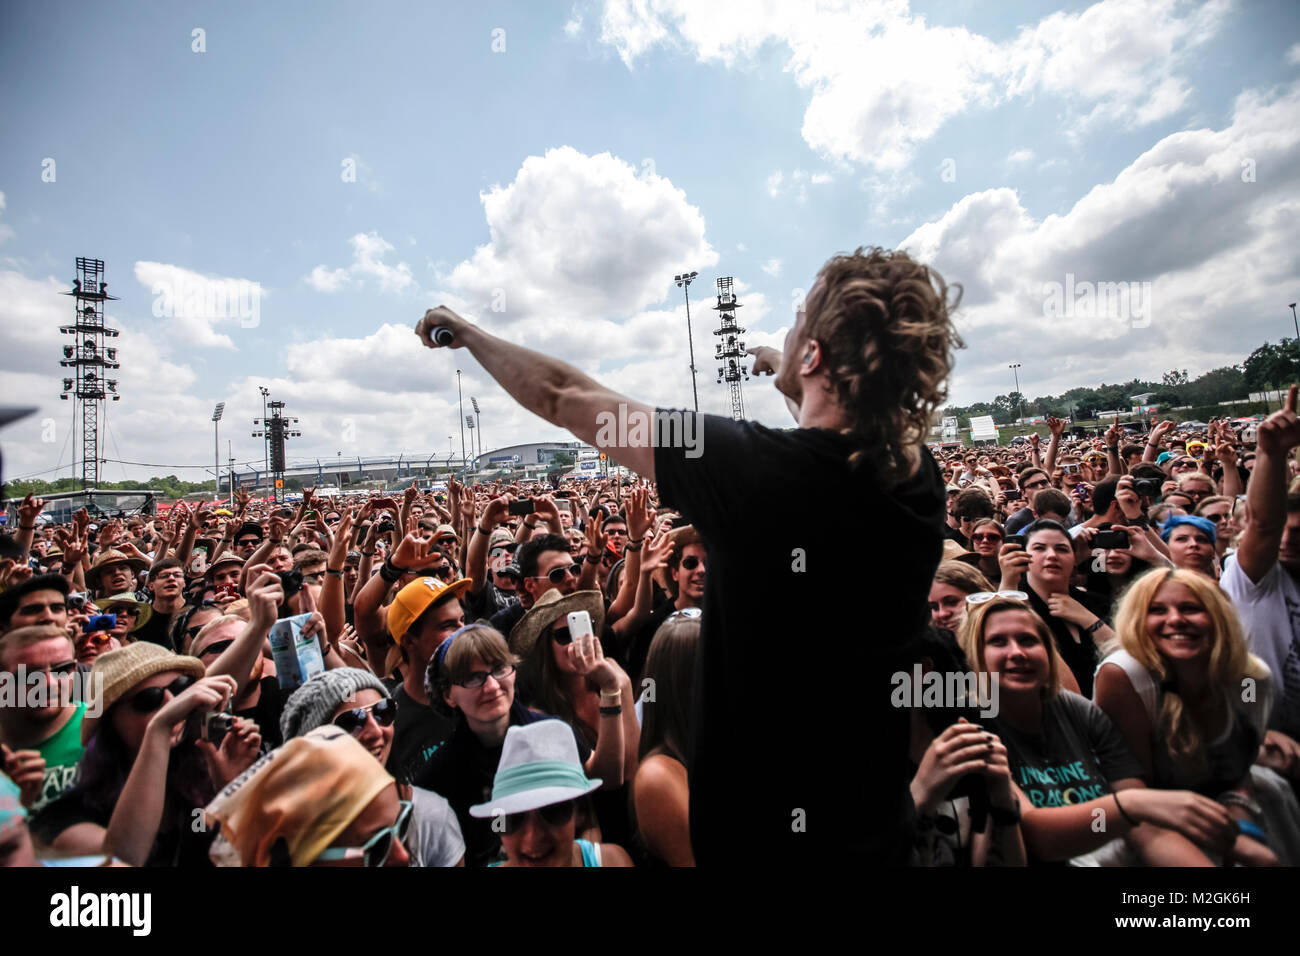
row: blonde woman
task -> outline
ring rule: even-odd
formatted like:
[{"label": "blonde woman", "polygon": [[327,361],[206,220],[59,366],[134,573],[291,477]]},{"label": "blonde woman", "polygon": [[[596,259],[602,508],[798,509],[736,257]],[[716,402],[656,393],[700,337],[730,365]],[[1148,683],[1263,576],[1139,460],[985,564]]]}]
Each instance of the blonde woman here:
[{"label": "blonde woman", "polygon": [[998,711],[990,726],[1006,746],[1021,818],[1021,829],[1030,864],[1069,861],[1078,865],[1127,865],[1135,858],[1148,865],[1191,865],[1190,841],[1229,847],[1236,832],[1228,812],[1216,801],[1192,792],[1148,789],[1139,763],[1108,716],[1088,699],[1061,687],[1063,674],[1068,672],[1046,624],[1023,599],[995,596],[970,608],[960,641],[973,670],[998,677]]},{"label": "blonde woman", "polygon": [[1267,665],[1249,653],[1239,622],[1227,597],[1209,578],[1187,569],[1153,570],[1137,580],[1125,594],[1116,617],[1118,640],[1097,670],[1096,699],[1122,733],[1154,787],[1188,789],[1218,800],[1232,815],[1239,832],[1230,849],[1230,861],[1250,865],[1273,865],[1291,856],[1300,834],[1300,809],[1277,798],[1286,792],[1251,773],[1265,735],[1272,698],[1271,677]]}]

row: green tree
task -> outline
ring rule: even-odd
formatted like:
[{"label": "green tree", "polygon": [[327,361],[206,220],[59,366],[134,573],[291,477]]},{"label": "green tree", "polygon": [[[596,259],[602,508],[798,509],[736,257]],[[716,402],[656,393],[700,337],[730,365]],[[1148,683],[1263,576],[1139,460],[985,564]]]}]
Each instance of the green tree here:
[{"label": "green tree", "polygon": [[1265,343],[1251,353],[1244,362],[1244,372],[1246,384],[1252,391],[1287,388],[1292,382],[1300,381],[1300,340],[1283,338],[1279,344]]}]

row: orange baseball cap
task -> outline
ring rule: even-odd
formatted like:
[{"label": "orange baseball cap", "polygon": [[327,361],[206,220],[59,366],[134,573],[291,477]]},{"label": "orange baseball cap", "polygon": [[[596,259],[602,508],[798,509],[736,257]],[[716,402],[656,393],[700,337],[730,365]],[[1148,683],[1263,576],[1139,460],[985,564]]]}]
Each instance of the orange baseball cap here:
[{"label": "orange baseball cap", "polygon": [[463,578],[446,584],[433,576],[424,576],[405,585],[397,594],[388,610],[387,619],[389,631],[394,641],[400,645],[411,624],[416,620],[432,605],[450,597],[460,598],[470,587],[473,581]]}]

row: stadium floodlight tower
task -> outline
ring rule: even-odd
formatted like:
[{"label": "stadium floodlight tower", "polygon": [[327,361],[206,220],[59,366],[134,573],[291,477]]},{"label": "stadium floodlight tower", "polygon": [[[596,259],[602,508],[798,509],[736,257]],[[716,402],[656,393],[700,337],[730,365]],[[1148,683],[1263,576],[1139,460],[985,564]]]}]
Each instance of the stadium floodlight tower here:
[{"label": "stadium floodlight tower", "polygon": [[735,309],[742,306],[736,301],[732,277],[720,277],[716,280],[717,292],[717,303],[713,308],[720,313],[720,327],[714,330],[714,334],[721,337],[716,347],[716,359],[719,363],[717,383],[726,382],[730,388],[732,419],[741,421],[744,415],[742,381],[748,379],[748,372],[745,368],[745,342],[739,337],[747,330],[737,324]]},{"label": "stadium floodlight tower", "polygon": [[61,399],[74,398],[81,406],[82,450],[82,488],[89,489],[98,485],[98,427],[101,403],[108,400],[117,401],[121,399],[117,392],[118,380],[105,378],[105,371],[120,369],[116,347],[104,348],[103,339],[118,337],[119,331],[104,325],[103,303],[118,299],[106,293],[105,265],[102,260],[77,257],[76,262],[77,277],[70,292],[61,293],[76,298],[76,317],[74,325],[60,326],[60,333],[73,336],[73,344],[63,346],[60,367],[75,368],[75,378],[63,378]]},{"label": "stadium floodlight tower", "polygon": [[212,416],[212,420],[214,424],[214,491],[219,497],[220,485],[219,452],[219,424],[224,412],[225,402],[216,403]]},{"label": "stadium floodlight tower", "polygon": [[271,417],[262,419],[263,431],[251,433],[253,437],[263,437],[268,441],[274,497],[279,504],[284,502],[284,473],[286,469],[285,440],[292,437],[301,437],[301,432],[288,426],[298,424],[298,418],[283,417],[284,401],[270,401],[268,405]]}]

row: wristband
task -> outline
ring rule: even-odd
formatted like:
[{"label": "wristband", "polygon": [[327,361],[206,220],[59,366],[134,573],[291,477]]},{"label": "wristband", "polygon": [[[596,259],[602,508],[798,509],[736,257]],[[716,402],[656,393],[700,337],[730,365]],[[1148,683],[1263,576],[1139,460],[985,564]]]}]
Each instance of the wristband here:
[{"label": "wristband", "polygon": [[[1268,838],[1266,832],[1259,826],[1251,821],[1237,820],[1236,823],[1238,831],[1242,834],[1251,838],[1267,847],[1268,845]],[[602,714],[606,708],[602,708]]]},{"label": "wristband", "polygon": [[345,572],[341,569],[338,570],[327,568],[326,573],[331,576],[338,577],[342,577]]},{"label": "wristband", "polygon": [[1225,806],[1234,806],[1244,809],[1257,819],[1262,816],[1263,811],[1261,805],[1247,794],[1240,791],[1232,790],[1219,795],[1218,801]]},{"label": "wristband", "polygon": [[1105,625],[1104,619],[1098,618],[1092,625],[1085,630],[1085,633],[1090,634],[1090,635],[1095,633]]},{"label": "wristband", "polygon": [[600,555],[588,554],[584,556],[584,561],[591,564],[595,564],[599,563],[601,559]]},{"label": "wristband", "polygon": [[20,525],[18,526],[19,530],[35,530],[35,525]]},{"label": "wristband", "polygon": [[625,552],[637,552],[642,548],[644,541],[639,541],[634,544],[632,543],[625,545]]},{"label": "wristband", "polygon": [[600,691],[600,698],[608,700],[621,699],[622,695],[622,689],[616,689],[615,691],[611,692]]},{"label": "wristband", "polygon": [[613,706],[603,706],[599,708],[599,712],[602,717],[609,716],[619,716],[622,712],[622,705],[615,705]]},{"label": "wristband", "polygon": [[996,826],[1013,826],[1019,824],[1022,818],[1021,806],[1019,800],[1014,798],[1014,809],[1003,809],[990,805],[988,809],[989,817]]},{"label": "wristband", "polygon": [[376,552],[373,551],[369,552],[362,551],[359,553],[363,556],[372,558],[376,556]]},{"label": "wristband", "polygon": [[476,526],[476,530],[481,534],[488,536],[492,535],[492,531],[483,529],[481,526]]},{"label": "wristband", "polygon": [[393,565],[389,559],[386,557],[379,571],[379,573],[382,579],[389,584],[396,583],[405,572]]},{"label": "wristband", "polygon": [[1117,792],[1112,792],[1111,796],[1114,800],[1119,811],[1124,820],[1132,826],[1136,827],[1140,824],[1126,813],[1122,805],[1118,799]]}]

